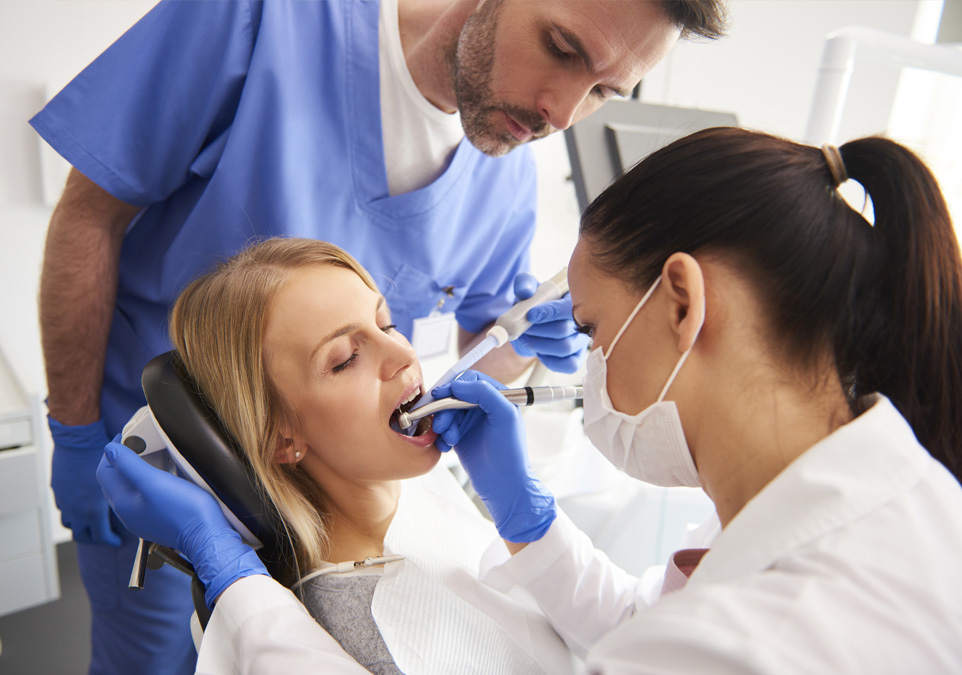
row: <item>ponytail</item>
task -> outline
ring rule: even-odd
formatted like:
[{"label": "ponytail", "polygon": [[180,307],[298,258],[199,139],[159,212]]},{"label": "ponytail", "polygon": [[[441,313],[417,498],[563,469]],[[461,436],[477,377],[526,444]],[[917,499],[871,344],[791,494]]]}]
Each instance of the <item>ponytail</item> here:
[{"label": "ponytail", "polygon": [[880,392],[889,398],[909,422],[921,444],[962,482],[962,263],[959,246],[943,196],[933,175],[911,151],[889,140],[876,137],[849,142],[840,149],[848,176],[861,184],[872,200],[875,217],[874,239],[878,248],[877,281],[866,277],[855,301],[856,314],[852,352],[855,386],[859,393]]},{"label": "ponytail", "polygon": [[[744,277],[753,283],[781,352],[799,371],[816,366],[829,349],[854,411],[857,397],[879,391],[889,398],[911,424],[919,441],[962,482],[962,260],[947,208],[934,177],[913,153],[892,141],[875,137],[821,149],[739,128],[713,128],[691,134],[649,155],[604,191],[582,214],[581,234],[598,266],[641,293],[654,281],[672,252],[712,252],[732,256]],[[862,184],[874,205],[875,226],[847,204],[836,188],[848,177]]]}]

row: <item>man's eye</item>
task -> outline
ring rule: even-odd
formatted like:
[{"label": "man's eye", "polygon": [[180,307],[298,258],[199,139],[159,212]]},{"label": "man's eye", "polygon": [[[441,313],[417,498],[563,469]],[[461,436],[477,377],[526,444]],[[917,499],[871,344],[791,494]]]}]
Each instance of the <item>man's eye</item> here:
[{"label": "man's eye", "polygon": [[553,38],[549,35],[545,40],[547,50],[554,56],[560,59],[566,59],[571,58],[572,54],[561,49],[557,44]]},{"label": "man's eye", "polygon": [[381,330],[385,333],[389,333],[395,330],[396,328],[396,324],[391,324],[381,327]]}]

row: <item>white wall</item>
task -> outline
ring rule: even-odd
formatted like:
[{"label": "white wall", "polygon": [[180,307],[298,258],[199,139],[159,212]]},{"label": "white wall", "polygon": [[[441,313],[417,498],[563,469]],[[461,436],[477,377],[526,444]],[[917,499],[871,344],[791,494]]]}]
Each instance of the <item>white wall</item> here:
[{"label": "white wall", "polygon": [[[825,37],[848,26],[864,26],[909,37],[921,15],[922,30],[917,39],[933,39],[943,0],[730,0],[731,26],[727,36],[719,41],[680,42],[663,62],[644,79],[641,98],[645,102],[735,113],[743,126],[803,141]],[[565,179],[570,172],[562,139],[553,137],[535,144],[545,189],[541,196],[542,213],[534,259],[535,271],[543,275],[557,271],[576,239],[578,208]],[[859,61],[853,76],[839,134],[841,140],[886,131],[901,73],[892,67]],[[940,164],[943,189],[956,205],[957,223],[962,219],[962,178],[958,153],[929,140],[927,148],[918,143],[910,144],[933,164]],[[942,116],[962,120],[962,110],[942,111]],[[944,93],[940,101],[962,101]],[[962,152],[962,135],[952,147]],[[901,137],[907,143],[917,139]],[[940,131],[950,127],[945,121]]]},{"label": "white wall", "polygon": [[[0,379],[0,400],[7,407],[25,407],[28,393],[46,393],[37,322],[36,297],[43,243],[51,209],[42,202],[40,141],[26,121],[43,105],[48,87],[64,84],[150,8],[153,3],[139,0],[0,0],[0,346],[18,382],[13,384],[6,378]],[[68,540],[69,532],[59,526],[59,517],[51,498],[52,528],[55,541]],[[40,447],[49,453],[50,438],[38,439]]]},{"label": "white wall", "polygon": [[32,391],[43,391],[44,380],[38,342],[35,301],[42,247],[51,210],[42,203],[40,153],[40,140],[26,121],[42,107],[48,86],[66,82],[144,13],[153,3],[128,0],[73,0],[68,2],[51,0],[0,0],[0,290],[0,348],[4,349],[25,388]]},{"label": "white wall", "polygon": [[[44,391],[44,381],[36,321],[35,299],[44,234],[51,210],[42,203],[40,143],[26,121],[42,106],[48,85],[67,81],[154,4],[143,0],[0,0],[0,345],[27,391]],[[731,0],[733,24],[729,37],[715,43],[681,43],[644,83],[643,100],[735,112],[744,125],[800,139],[805,125],[825,34],[856,23],[909,36],[919,7],[932,0]],[[578,214],[563,139],[558,135],[534,145],[538,160],[541,213],[533,258],[534,270],[544,278],[565,265],[576,236]],[[879,67],[864,67],[856,72],[842,129],[842,138],[884,129],[898,80],[896,75]]]}]

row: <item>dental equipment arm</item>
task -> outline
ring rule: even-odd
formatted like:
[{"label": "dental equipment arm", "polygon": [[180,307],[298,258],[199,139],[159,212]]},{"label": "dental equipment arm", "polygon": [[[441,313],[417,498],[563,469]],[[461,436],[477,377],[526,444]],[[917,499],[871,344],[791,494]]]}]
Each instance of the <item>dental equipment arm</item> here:
[{"label": "dental equipment arm", "polygon": [[[518,406],[527,406],[536,404],[579,399],[583,398],[583,389],[581,385],[574,386],[549,386],[527,387],[501,390],[500,393],[510,402]],[[444,410],[466,409],[479,406],[477,404],[449,397],[433,401],[416,409],[401,414],[398,418],[398,424],[401,430],[406,430],[423,418]]]},{"label": "dental equipment arm", "polygon": [[438,434],[437,447],[443,450],[454,448],[475,489],[491,515],[501,537],[509,542],[522,543],[535,541],[544,536],[557,515],[554,497],[531,472],[527,456],[525,431],[518,408],[501,393],[501,385],[481,373],[469,371],[460,378],[431,392],[437,397],[452,395],[475,406],[470,409],[441,411],[434,416],[433,427]]}]

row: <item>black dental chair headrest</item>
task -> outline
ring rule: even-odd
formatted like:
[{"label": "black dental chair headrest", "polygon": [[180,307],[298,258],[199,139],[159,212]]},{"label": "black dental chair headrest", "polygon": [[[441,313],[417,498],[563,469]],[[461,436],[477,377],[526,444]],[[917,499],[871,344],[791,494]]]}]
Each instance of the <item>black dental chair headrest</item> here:
[{"label": "black dental chair headrest", "polygon": [[158,424],[177,450],[207,483],[223,503],[264,545],[257,552],[272,576],[282,582],[288,579],[293,563],[293,548],[284,531],[279,514],[257,485],[253,471],[236,442],[204,399],[175,351],[170,351],[151,360],[143,370],[142,385],[150,410]]}]

